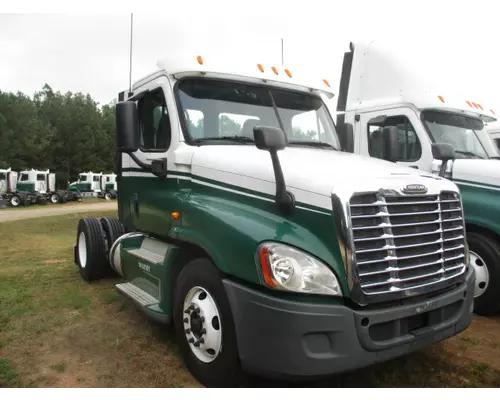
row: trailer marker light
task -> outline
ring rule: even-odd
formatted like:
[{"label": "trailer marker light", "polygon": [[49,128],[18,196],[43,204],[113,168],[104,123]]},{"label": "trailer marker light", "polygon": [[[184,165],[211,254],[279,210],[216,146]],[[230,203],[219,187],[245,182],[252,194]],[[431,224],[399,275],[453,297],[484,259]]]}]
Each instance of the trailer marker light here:
[{"label": "trailer marker light", "polygon": [[442,103],[445,103],[445,101],[443,97],[439,95],[438,98]]},{"label": "trailer marker light", "polygon": [[278,71],[277,71],[276,67],[273,66],[272,69],[275,74],[278,75]]},{"label": "trailer marker light", "polygon": [[323,79],[323,82],[329,87],[331,87],[328,81],[329,80]]},{"label": "trailer marker light", "polygon": [[203,65],[203,58],[201,56],[197,56],[197,60],[200,65]]},{"label": "trailer marker light", "polygon": [[284,70],[287,75],[291,78],[292,76],[291,72],[287,69]]},{"label": "trailer marker light", "polygon": [[261,64],[257,64],[257,66],[260,71],[260,72],[264,72],[264,69],[262,65]]}]

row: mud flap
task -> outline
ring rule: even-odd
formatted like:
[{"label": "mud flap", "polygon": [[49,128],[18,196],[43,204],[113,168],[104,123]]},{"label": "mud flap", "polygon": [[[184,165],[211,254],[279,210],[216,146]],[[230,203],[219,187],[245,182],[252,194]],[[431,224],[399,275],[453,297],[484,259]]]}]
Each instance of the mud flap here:
[{"label": "mud flap", "polygon": [[74,247],[74,263],[78,266],[79,261],[78,258],[78,247],[76,244]]},{"label": "mud flap", "polygon": [[0,199],[0,209],[6,208],[5,202],[1,196]]}]

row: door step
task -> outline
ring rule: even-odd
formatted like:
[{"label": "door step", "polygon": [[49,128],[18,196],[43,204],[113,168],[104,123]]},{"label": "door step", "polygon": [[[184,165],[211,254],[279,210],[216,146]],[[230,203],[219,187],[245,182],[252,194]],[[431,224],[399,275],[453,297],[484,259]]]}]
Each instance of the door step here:
[{"label": "door step", "polygon": [[158,304],[158,299],[157,299],[141,289],[131,283],[127,282],[128,283],[117,284],[116,286],[117,290],[134,301],[135,302],[143,307],[152,306],[150,305]]},{"label": "door step", "polygon": [[128,253],[138,258],[156,265],[162,265],[164,260],[164,255],[160,254],[158,254],[147,249],[142,247],[136,249],[128,250]]}]

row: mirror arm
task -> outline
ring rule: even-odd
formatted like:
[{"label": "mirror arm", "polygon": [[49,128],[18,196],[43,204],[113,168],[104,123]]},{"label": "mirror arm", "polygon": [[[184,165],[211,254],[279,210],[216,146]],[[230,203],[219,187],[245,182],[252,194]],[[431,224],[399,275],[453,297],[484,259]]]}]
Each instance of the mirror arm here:
[{"label": "mirror arm", "polygon": [[295,199],[294,194],[286,190],[286,186],[281,166],[279,160],[278,155],[276,150],[269,150],[272,161],[275,178],[276,186],[276,203],[279,209],[286,214],[291,214],[295,206]]},{"label": "mirror arm", "polygon": [[147,171],[152,171],[152,166],[149,164],[147,164],[138,159],[136,155],[131,152],[127,152],[126,154],[128,154],[133,160],[133,161],[143,169]]},{"label": "mirror arm", "polygon": [[449,159],[445,159],[443,160],[442,161],[442,165],[441,163],[440,169],[438,175],[439,176],[444,178],[446,173],[446,169],[449,161],[451,160]]}]

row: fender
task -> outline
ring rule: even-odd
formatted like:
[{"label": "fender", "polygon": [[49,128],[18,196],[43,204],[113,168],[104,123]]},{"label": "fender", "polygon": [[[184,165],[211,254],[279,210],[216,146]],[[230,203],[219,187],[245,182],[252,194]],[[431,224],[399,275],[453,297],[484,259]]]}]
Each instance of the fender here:
[{"label": "fender", "polygon": [[311,254],[327,265],[335,272],[344,293],[349,293],[333,218],[331,214],[297,208],[291,216],[285,217],[277,214],[274,202],[237,195],[233,193],[205,186],[191,193],[183,204],[182,225],[176,228],[175,239],[198,245],[210,255],[217,266],[222,272],[256,284],[264,283],[255,261],[256,249],[260,243],[268,240],[281,242],[293,246]]}]

